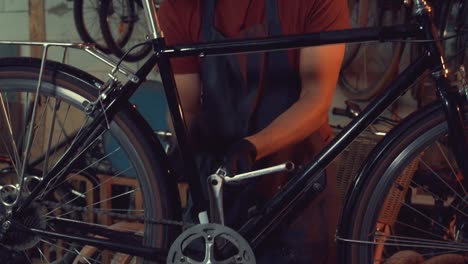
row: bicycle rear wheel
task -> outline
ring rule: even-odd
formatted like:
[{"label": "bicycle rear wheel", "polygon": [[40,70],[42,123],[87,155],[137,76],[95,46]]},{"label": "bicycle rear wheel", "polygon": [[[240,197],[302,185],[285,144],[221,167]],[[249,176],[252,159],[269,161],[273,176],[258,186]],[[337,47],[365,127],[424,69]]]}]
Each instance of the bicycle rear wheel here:
[{"label": "bicycle rear wheel", "polygon": [[[390,133],[374,150],[369,156],[374,162],[366,164],[361,181],[355,181],[354,189],[349,196],[343,212],[346,218],[341,219],[339,245],[341,257],[344,263],[420,263],[424,260],[435,258],[443,259],[440,263],[460,263],[458,262],[443,262],[445,258],[464,259],[467,255],[467,232],[466,225],[468,218],[467,207],[468,186],[462,176],[448,147],[447,126],[441,104],[432,104],[410,117]],[[465,121],[468,113],[465,107]],[[468,134],[465,130],[465,141]]]},{"label": "bicycle rear wheel", "polygon": [[[112,53],[118,57],[130,62],[134,62],[143,59],[151,50],[152,45],[143,45],[133,48],[134,46],[147,40],[148,32],[148,28],[146,24],[143,6],[141,1],[133,0],[103,0],[101,7],[100,24],[102,33],[107,44]],[[122,27],[127,27],[130,29],[129,34],[123,34]],[[125,38],[125,42],[121,40]]]},{"label": "bicycle rear wheel", "polygon": [[[12,215],[10,228],[2,232],[0,255],[9,255],[29,263],[71,263],[76,260],[82,263],[109,263],[119,256],[118,252],[99,249],[82,242],[73,242],[65,238],[54,238],[38,232],[24,232],[24,229],[37,229],[62,235],[106,238],[110,241],[127,245],[163,248],[168,247],[174,227],[158,224],[158,219],[177,219],[180,211],[176,186],[167,175],[168,168],[160,162],[164,152],[149,128],[128,103],[115,116],[103,133],[80,148],[74,157],[75,162],[71,162],[52,179],[20,216]],[[36,92],[40,61],[33,59],[2,59],[0,63],[0,150],[0,181],[2,201],[10,202],[18,196],[20,202],[28,197],[33,189],[51,169],[92,118],[85,110],[85,102],[94,102],[98,94],[97,86],[102,82],[87,74],[60,63],[47,62],[39,94]],[[121,171],[108,162],[113,157],[128,165]],[[102,147],[104,138],[113,141],[112,149]],[[25,180],[20,197],[16,185],[21,179]],[[6,205],[0,204],[0,215],[5,218]],[[99,181],[86,175],[85,171],[93,171]],[[81,188],[83,183],[88,184],[88,188]],[[121,186],[117,190],[111,186]],[[145,261],[157,261],[153,258]]]}]

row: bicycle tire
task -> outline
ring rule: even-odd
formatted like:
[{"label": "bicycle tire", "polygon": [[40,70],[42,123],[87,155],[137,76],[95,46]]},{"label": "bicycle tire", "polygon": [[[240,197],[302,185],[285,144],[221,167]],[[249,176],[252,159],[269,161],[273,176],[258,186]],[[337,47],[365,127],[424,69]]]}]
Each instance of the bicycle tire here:
[{"label": "bicycle tire", "polygon": [[101,0],[75,0],[73,7],[73,13],[75,25],[76,28],[81,40],[87,43],[93,43],[96,48],[107,54],[111,52],[107,46],[105,41],[102,36],[101,29],[99,25],[99,16],[100,4]]},{"label": "bicycle tire", "polygon": [[[434,103],[413,114],[392,131],[371,153],[368,161],[358,177],[363,182],[354,181],[354,187],[347,200],[342,214],[347,216],[341,220],[339,235],[339,252],[344,263],[391,263],[388,259],[417,257],[427,259],[431,257],[444,257],[446,252],[455,245],[463,246],[465,231],[461,227],[467,217],[463,213],[466,209],[463,202],[465,195],[460,201],[458,192],[467,188],[460,183],[459,172],[447,148],[447,126],[443,109],[440,103]],[[407,263],[404,258],[392,263]],[[464,107],[465,125],[468,109]],[[461,252],[459,247],[451,252],[455,254]],[[459,236],[456,240],[454,231],[458,231]],[[465,140],[467,139],[468,131],[465,130]]]},{"label": "bicycle tire", "polygon": [[[142,18],[143,7],[134,0],[117,1],[111,0],[104,0],[101,4],[100,24],[102,33],[107,45],[113,54],[122,59],[129,62],[135,62],[141,60],[151,52],[152,45],[143,45],[132,50],[127,53],[128,50],[147,39],[148,31],[146,24],[146,20]],[[130,34],[122,36],[120,28],[126,24],[128,24]],[[126,41],[118,41],[121,39]]]},{"label": "bicycle tire", "polygon": [[[345,96],[350,99],[360,101],[369,101],[385,88],[398,73],[400,61],[404,48],[404,43],[400,42],[383,44],[379,43],[361,43],[359,50],[353,59],[352,63],[341,69],[339,76],[339,85]],[[387,0],[369,1],[369,14],[378,14],[373,17],[369,17],[367,26],[383,26],[392,25],[396,23],[404,23],[408,17],[407,14],[406,6],[401,3]],[[383,20],[391,20],[387,22]]]},{"label": "bicycle tire", "polygon": [[[348,0],[348,7],[350,14],[350,20],[351,28],[355,28],[366,27],[368,23],[368,15],[369,11],[368,7],[369,5],[369,0]],[[361,43],[347,43],[345,53],[342,64],[342,68],[345,68],[349,66],[358,53]]]},{"label": "bicycle tire", "polygon": [[[66,137],[80,131],[81,121],[86,122],[90,119],[84,107],[84,102],[97,100],[99,86],[102,82],[88,74],[66,65],[54,62],[47,62],[44,70],[39,98],[31,101],[35,96],[39,71],[40,60],[25,58],[0,59],[0,101],[3,107],[0,111],[1,124],[9,124],[11,135],[5,132],[5,127],[0,127],[0,144],[2,148],[0,154],[14,163],[17,157],[29,156],[29,164],[39,164],[33,168],[27,168],[26,177],[33,170],[48,171],[68,146],[57,149],[49,146],[61,146]],[[126,244],[139,240],[142,245],[160,248],[167,248],[174,232],[179,228],[154,223],[153,219],[180,219],[180,206],[176,184],[167,173],[168,169],[164,162],[165,156],[161,145],[152,134],[152,130],[130,104],[125,104],[108,125],[109,130],[88,145],[81,148],[80,157],[85,156],[84,152],[91,151],[101,137],[113,138],[118,147],[108,151],[105,155],[123,155],[130,166],[123,171],[115,171],[110,175],[101,175],[99,190],[107,188],[105,184],[113,179],[122,181],[134,178],[127,193],[110,194],[106,197],[100,195],[101,201],[91,204],[99,209],[95,212],[97,220],[91,220],[88,224],[97,225],[101,228],[114,229],[116,225],[132,221],[141,224],[143,228],[137,232],[131,229],[119,235]],[[42,213],[35,213],[36,209],[28,209],[35,221],[34,226],[41,224],[47,230],[69,234],[87,234],[88,229],[78,229],[75,222],[65,221],[68,225],[62,225],[56,214],[60,212],[58,216],[65,219],[67,214],[83,214],[81,223],[86,223],[85,211],[80,209],[90,205],[81,205],[81,208],[68,208],[57,200],[52,207],[50,203],[52,198],[35,200]],[[27,252],[27,259],[58,263],[69,260],[70,254],[84,256],[85,245],[78,247],[74,244],[68,244],[63,240],[49,238],[31,234],[30,238],[33,243],[19,252]],[[34,137],[30,155],[13,155],[15,145],[22,149],[21,141],[27,137],[22,122],[25,117],[31,117],[37,132],[43,128],[44,137]],[[125,214],[103,205],[118,197],[133,201],[136,206],[127,208]],[[12,240],[14,230],[5,234],[9,239],[1,241],[2,247],[7,247],[13,251],[19,250],[19,236]],[[105,263],[115,254],[107,250],[91,256],[88,260],[95,260]],[[23,110],[34,105],[34,101],[39,102],[37,110],[38,115],[33,119],[29,114],[25,116]],[[61,186],[61,182],[52,180],[45,189],[54,186]],[[77,197],[90,196],[96,190],[88,190]],[[34,160],[43,157],[43,151],[49,154],[48,158],[44,158],[38,163]],[[7,139],[14,139],[15,143],[6,145]],[[125,219],[125,215],[134,216],[133,220]],[[70,181],[73,175],[68,174],[66,180]],[[88,168],[73,168],[82,171]],[[137,206],[141,200],[141,211]],[[144,261],[153,263],[154,259]],[[59,259],[66,256],[67,260]]]}]

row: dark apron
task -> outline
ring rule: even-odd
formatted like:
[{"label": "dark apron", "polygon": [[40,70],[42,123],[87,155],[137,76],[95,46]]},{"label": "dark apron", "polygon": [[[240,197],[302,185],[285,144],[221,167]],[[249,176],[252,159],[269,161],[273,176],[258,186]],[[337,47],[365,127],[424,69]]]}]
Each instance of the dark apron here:
[{"label": "dark apron", "polygon": [[[211,150],[219,150],[244,137],[255,133],[263,129],[280,114],[285,111],[298,99],[300,91],[299,73],[291,70],[288,61],[288,53],[284,51],[268,53],[267,54],[253,53],[246,55],[246,73],[245,79],[242,73],[238,55],[224,56],[214,56],[201,59],[201,77],[203,85],[202,93],[203,115],[203,126],[198,126],[199,136],[206,139],[204,148]],[[214,28],[215,0],[205,0],[204,5],[204,13],[202,17],[201,32],[201,41],[219,41],[227,39]],[[281,29],[278,18],[276,1],[265,1],[266,7],[268,33],[257,30],[244,30],[245,37],[261,37],[277,35],[281,35]],[[264,73],[260,71],[266,66]],[[260,86],[269,88],[263,90]],[[261,85],[261,79],[265,82]],[[256,28],[263,28],[261,25]]]},{"label": "dark apron", "polygon": [[[230,144],[263,129],[299,99],[301,85],[299,72],[292,69],[289,63],[288,51],[276,51],[263,54],[255,53],[244,55],[214,56],[201,58],[202,102],[202,115],[195,122],[193,133],[196,145],[198,163],[203,184],[207,176],[214,172],[220,164],[219,158]],[[330,249],[330,231],[334,229],[338,210],[323,211],[324,207],[329,207],[328,201],[332,201],[337,208],[339,200],[325,198],[327,190],[310,207],[307,212],[294,223],[291,228],[284,229],[265,250],[265,254],[258,257],[258,263],[312,263],[325,263]],[[283,175],[272,175],[252,180],[250,183],[237,186],[227,186],[225,196],[226,225],[236,228],[247,219],[250,209],[271,196],[286,179]],[[325,140],[318,132],[303,142],[257,162],[255,166],[259,168],[284,162],[290,160],[300,164],[306,159],[310,159],[322,146]],[[243,31],[243,37],[254,37],[277,36],[282,34],[276,0],[265,0],[266,16],[264,24],[252,27]],[[227,38],[214,28],[215,0],[205,0],[202,17],[200,41],[204,42],[225,40]],[[245,74],[242,73],[240,56],[245,56]]]}]

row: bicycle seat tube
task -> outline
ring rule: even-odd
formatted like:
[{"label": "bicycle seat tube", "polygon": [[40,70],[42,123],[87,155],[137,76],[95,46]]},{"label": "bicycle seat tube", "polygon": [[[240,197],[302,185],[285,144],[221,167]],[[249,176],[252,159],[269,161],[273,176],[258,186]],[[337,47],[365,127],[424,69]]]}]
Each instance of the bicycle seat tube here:
[{"label": "bicycle seat tube", "polygon": [[144,6],[147,24],[150,34],[151,38],[156,39],[157,39],[162,36],[162,32],[160,29],[156,10],[156,4],[154,0],[144,0]]},{"label": "bicycle seat tube", "polygon": [[197,213],[206,212],[207,205],[203,197],[201,185],[199,180],[198,171],[194,158],[188,134],[185,120],[175,82],[171,65],[169,61],[169,57],[162,52],[166,47],[164,39],[164,35],[160,28],[156,8],[156,4],[155,0],[144,0],[144,5],[148,28],[150,33],[150,36],[153,40],[153,46],[155,54],[158,58],[157,62],[161,78],[163,84],[174,129],[184,163],[184,172],[188,179],[191,196],[193,203],[192,213]]},{"label": "bicycle seat tube", "polygon": [[438,31],[431,16],[431,7],[427,4],[425,0],[414,0],[414,14],[419,20],[426,40],[435,40],[430,42],[425,43],[426,52],[428,52],[433,71],[432,76],[436,82],[437,93],[444,106],[445,115],[447,119],[448,127],[449,143],[455,155],[457,163],[465,177],[468,176],[468,163],[464,158],[468,148],[464,138],[464,129],[463,114],[462,109],[464,105],[460,106],[459,102],[462,102],[458,88],[451,85],[448,78],[449,70],[445,63],[443,50],[440,41],[436,41],[439,37]]}]

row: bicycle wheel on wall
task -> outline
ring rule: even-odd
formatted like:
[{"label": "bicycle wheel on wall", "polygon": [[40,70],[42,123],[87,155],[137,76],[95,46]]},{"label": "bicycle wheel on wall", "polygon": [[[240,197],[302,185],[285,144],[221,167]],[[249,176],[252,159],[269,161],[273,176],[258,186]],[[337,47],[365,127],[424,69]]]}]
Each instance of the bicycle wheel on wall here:
[{"label": "bicycle wheel on wall", "polygon": [[[368,0],[348,0],[348,5],[350,20],[351,28],[355,28],[366,27],[368,23],[368,14],[369,10],[368,7],[369,5]],[[358,53],[361,43],[346,43],[346,49],[345,54],[343,59],[342,68],[345,68],[349,66]]]},{"label": "bicycle wheel on wall", "polygon": [[[420,263],[431,258],[432,263],[464,263],[467,249],[467,235],[468,205],[466,200],[468,187],[460,172],[448,147],[447,126],[441,104],[432,104],[410,117],[390,134],[370,155],[376,161],[366,171],[367,176],[348,197],[343,214],[350,220],[343,219],[340,228],[340,252],[343,263]],[[448,259],[457,260],[462,262],[449,262]],[[465,119],[468,114],[465,108]],[[465,130],[465,141],[467,135]]]},{"label": "bicycle wheel on wall", "polygon": [[[126,61],[133,62],[143,59],[151,50],[151,45],[143,45],[132,49],[132,47],[147,40],[148,32],[143,6],[141,1],[137,0],[102,0],[101,8],[100,23],[102,33],[107,44],[112,53]],[[124,35],[122,31],[122,27],[128,27],[130,32],[128,35]],[[130,53],[126,54],[127,50]]]},{"label": "bicycle wheel on wall", "polygon": [[[163,248],[169,245],[171,231],[176,227],[158,224],[157,219],[176,219],[180,212],[176,184],[168,178],[166,166],[157,162],[164,153],[163,149],[153,147],[157,142],[149,129],[128,103],[114,118],[103,133],[86,145],[82,146],[74,158],[76,162],[67,164],[67,168],[61,169],[32,202],[26,206],[21,216],[12,215],[10,228],[2,233],[0,255],[14,256],[21,263],[71,263],[78,260],[82,263],[110,263],[111,259],[119,258],[120,254],[83,244],[74,243],[62,238],[55,238],[35,232],[29,233],[21,230],[33,228],[58,233],[63,235],[105,237],[114,242],[137,246],[142,245]],[[0,157],[0,175],[2,191],[0,197],[3,202],[12,202],[19,193],[15,184],[24,179],[20,202],[28,197],[36,184],[47,174],[81,131],[84,125],[92,119],[84,108],[84,102],[93,102],[98,94],[96,87],[101,82],[89,75],[62,64],[47,62],[40,93],[36,93],[40,60],[26,59],[0,59]],[[108,168],[104,171],[99,169],[98,162],[103,162],[115,155],[128,160],[126,169]],[[115,142],[114,147],[103,154],[98,151],[103,137],[109,138]],[[109,191],[111,183],[125,185],[125,191]],[[83,172],[93,170],[99,180],[98,184]],[[0,216],[5,217],[6,207],[2,202]],[[66,171],[63,179],[57,176]],[[83,184],[94,187],[82,188]],[[29,127],[34,128],[30,135]]]},{"label": "bicycle wheel on wall", "polygon": [[[358,51],[349,65],[341,68],[339,79],[339,84],[345,94],[349,99],[366,101],[371,99],[380,91],[389,84],[391,80],[398,72],[400,61],[404,46],[402,42],[390,43],[378,43],[373,42],[369,43],[361,43]],[[407,17],[407,12],[406,7],[401,1],[380,0],[368,2],[369,14],[367,26],[371,27],[395,25],[404,23]]]},{"label": "bicycle wheel on wall", "polygon": [[101,0],[74,0],[73,12],[75,24],[78,33],[82,41],[89,43],[94,43],[96,48],[106,53],[111,53],[107,46],[103,37],[99,23],[99,13]]}]

